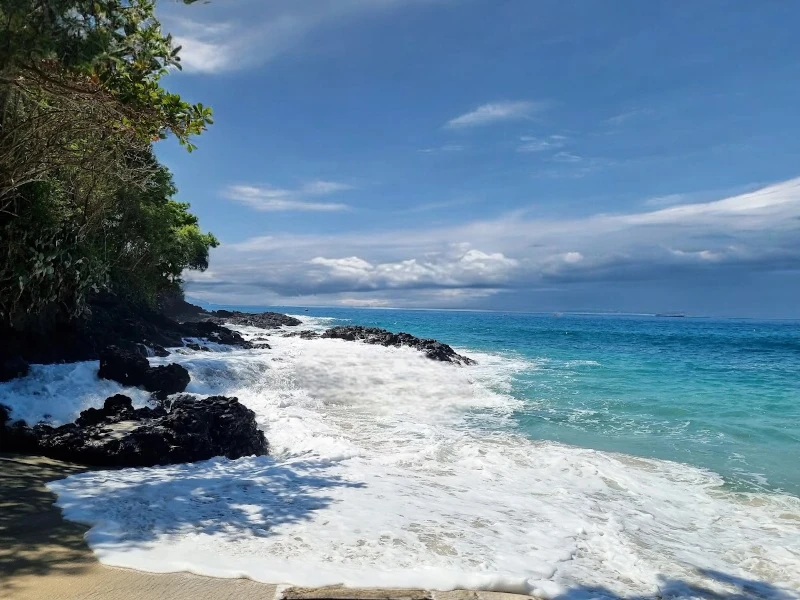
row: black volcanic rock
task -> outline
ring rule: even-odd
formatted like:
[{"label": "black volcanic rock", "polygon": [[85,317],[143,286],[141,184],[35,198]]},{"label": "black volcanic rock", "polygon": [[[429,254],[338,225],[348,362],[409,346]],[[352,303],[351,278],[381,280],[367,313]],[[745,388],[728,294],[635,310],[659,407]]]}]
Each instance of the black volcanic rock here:
[{"label": "black volcanic rock", "polygon": [[30,368],[28,362],[19,356],[14,356],[0,361],[0,382],[5,382],[20,377],[26,376],[29,372]]},{"label": "black volcanic rock", "polygon": [[236,346],[246,348],[253,346],[238,333],[218,323],[210,321],[200,321],[198,322],[186,322],[181,325],[187,332],[186,337],[191,337],[204,338],[216,343]]},{"label": "black volcanic rock", "polygon": [[465,356],[459,355],[448,345],[432,339],[421,339],[403,332],[395,334],[387,330],[377,328],[358,326],[339,326],[326,330],[320,337],[325,338],[341,339],[349,341],[361,341],[368,344],[399,347],[406,346],[414,348],[421,351],[430,359],[462,365],[473,365],[475,361]]},{"label": "black volcanic rock", "polygon": [[163,400],[169,395],[185,391],[190,381],[190,376],[186,368],[175,363],[164,366],[152,367],[145,372],[145,377],[142,386],[148,391],[153,392],[156,398]]},{"label": "black volcanic rock", "polygon": [[184,324],[189,324],[193,322],[211,322],[221,325],[228,323],[235,325],[248,326],[264,329],[275,329],[284,326],[294,326],[302,324],[299,319],[281,313],[271,312],[253,313],[225,310],[207,311],[201,307],[187,302],[180,295],[163,295],[158,302],[160,313]]},{"label": "black volcanic rock", "polygon": [[104,349],[100,354],[100,365],[98,374],[100,378],[116,381],[124,385],[135,386],[141,386],[144,381],[146,372],[150,367],[148,360],[140,354],[119,348],[113,345]]},{"label": "black volcanic rock", "polygon": [[115,346],[109,346],[101,352],[100,359],[99,377],[116,381],[124,385],[142,387],[148,391],[153,392],[157,398],[163,399],[172,394],[184,391],[190,381],[189,373],[182,365],[174,364],[163,366],[150,367],[148,360],[139,354],[121,349]]},{"label": "black volcanic rock", "polygon": [[[22,362],[45,364],[93,360],[97,360],[102,350],[111,345],[146,356],[150,355],[163,356],[169,355],[166,348],[184,346],[184,337],[210,338],[214,342],[243,347],[251,347],[238,333],[216,323],[197,326],[197,322],[181,323],[147,307],[132,304],[120,298],[107,294],[100,294],[92,299],[88,313],[82,317],[66,323],[57,323],[46,326],[17,329],[0,323],[0,381],[4,372],[10,378],[24,375]],[[205,318],[211,319],[212,315],[195,306]]]},{"label": "black volcanic rock", "polygon": [[170,293],[165,293],[160,296],[157,301],[157,305],[159,313],[169,318],[181,323],[188,321],[199,321],[209,317],[211,315],[206,310],[199,306],[189,303],[184,299],[182,294]]},{"label": "black volcanic rock", "polygon": [[92,426],[102,423],[109,424],[134,417],[134,410],[132,406],[132,401],[129,397],[119,394],[105,399],[103,408],[97,409],[93,407],[81,412],[74,424],[80,427]]},{"label": "black volcanic rock", "polygon": [[274,312],[252,313],[247,313],[236,311],[217,310],[211,313],[212,319],[216,322],[221,324],[226,323],[242,326],[247,326],[265,329],[275,329],[285,326],[296,326],[302,324],[302,320],[283,314]]},{"label": "black volcanic rock", "polygon": [[309,340],[318,338],[322,335],[320,333],[312,330],[303,330],[301,331],[296,331],[287,333],[282,336],[285,337],[298,337],[302,339]]},{"label": "black volcanic rock", "polygon": [[31,427],[19,421],[7,425],[3,420],[4,409],[0,409],[0,451],[36,453],[58,459],[95,465],[125,467],[151,466],[205,460],[218,455],[234,459],[246,456],[268,454],[268,445],[263,433],[258,429],[254,413],[233,398],[221,396],[199,399],[192,396],[180,396],[173,401],[169,411],[162,408],[133,409],[130,398],[119,395],[107,399],[102,409],[87,409],[75,422],[55,428],[41,424]]}]

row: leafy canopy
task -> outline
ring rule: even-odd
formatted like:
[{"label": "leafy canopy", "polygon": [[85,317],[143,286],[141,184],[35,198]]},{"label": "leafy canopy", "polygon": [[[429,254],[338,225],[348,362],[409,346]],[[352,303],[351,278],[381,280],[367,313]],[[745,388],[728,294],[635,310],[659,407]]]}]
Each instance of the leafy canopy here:
[{"label": "leafy canopy", "polygon": [[169,172],[154,157],[151,144],[172,135],[191,152],[195,147],[191,140],[213,122],[211,110],[201,104],[191,104],[162,87],[162,78],[172,69],[180,69],[179,48],[162,32],[152,0],[0,0],[0,327],[48,323],[81,316],[92,293],[108,289],[136,301],[154,303],[159,293],[179,288],[183,269],[207,269],[209,250],[218,244],[213,235],[202,232],[188,204],[173,200],[176,191]]}]

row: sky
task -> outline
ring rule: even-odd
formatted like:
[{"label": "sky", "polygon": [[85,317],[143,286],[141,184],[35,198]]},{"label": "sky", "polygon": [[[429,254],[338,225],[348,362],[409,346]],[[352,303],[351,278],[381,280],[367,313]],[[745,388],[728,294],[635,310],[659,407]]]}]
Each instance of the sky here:
[{"label": "sky", "polygon": [[196,140],[199,149],[190,154],[173,142],[158,142],[157,153],[174,173],[179,195],[220,240],[207,271],[185,273],[187,297],[205,304],[292,306],[356,306],[551,311],[682,312],[693,315],[800,318],[800,35],[800,3],[783,1],[493,0],[214,0],[189,6],[174,2],[159,3],[161,23],[181,47],[183,69],[164,78],[167,89],[214,108],[215,124]]}]

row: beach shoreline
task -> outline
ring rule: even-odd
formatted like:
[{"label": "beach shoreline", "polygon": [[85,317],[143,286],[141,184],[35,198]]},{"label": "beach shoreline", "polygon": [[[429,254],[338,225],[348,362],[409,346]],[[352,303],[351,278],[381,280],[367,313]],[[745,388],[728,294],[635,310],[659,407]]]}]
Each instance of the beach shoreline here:
[{"label": "beach shoreline", "polygon": [[[273,456],[224,457],[110,471],[32,457],[38,450],[10,448],[27,456],[5,456],[0,501],[11,510],[1,528],[9,550],[0,560],[0,595],[17,598],[165,597],[220,598],[245,596],[281,600],[448,598],[448,589],[495,590],[552,598],[593,597],[655,599],[666,597],[739,599],[754,588],[765,598],[794,598],[796,571],[791,567],[797,500],[781,494],[759,494],[755,503],[727,488],[723,476],[694,465],[531,439],[503,429],[503,437],[493,434],[510,408],[519,408],[527,396],[511,393],[514,374],[536,367],[538,353],[560,355],[539,341],[534,359],[517,359],[439,324],[379,322],[366,326],[401,328],[456,342],[458,351],[476,357],[468,370],[436,360],[421,348],[358,339],[363,327],[345,327],[343,340],[327,334],[336,318],[322,316],[289,330],[238,326],[242,347],[180,347],[165,357],[147,357],[152,368],[170,361],[190,374],[188,392],[204,398],[225,394],[253,411],[254,423],[270,440]],[[106,407],[130,393],[138,408],[147,398],[138,390],[97,379],[97,364],[87,361],[71,368],[34,366],[27,378],[9,386],[9,411],[29,423],[50,420],[33,432],[60,432],[101,412],[115,436],[117,414]],[[590,378],[615,364],[609,360],[570,351],[555,371]],[[765,539],[776,549],[761,561],[755,547]],[[79,455],[49,454],[59,459],[86,462]],[[494,592],[457,592],[480,598]],[[422,462],[409,470],[408,456]],[[96,443],[92,429],[82,438]],[[361,321],[340,314],[339,322]]]},{"label": "beach shoreline", "polygon": [[55,503],[58,498],[45,487],[48,482],[93,469],[89,467],[42,457],[0,453],[0,599],[29,600],[85,600],[114,598],[144,600],[219,600],[247,598],[251,600],[509,600],[529,598],[525,596],[495,592],[456,590],[448,593],[413,589],[299,588],[284,585],[259,583],[245,578],[216,578],[185,572],[159,574],[102,565],[83,538],[89,526],[66,520]]}]

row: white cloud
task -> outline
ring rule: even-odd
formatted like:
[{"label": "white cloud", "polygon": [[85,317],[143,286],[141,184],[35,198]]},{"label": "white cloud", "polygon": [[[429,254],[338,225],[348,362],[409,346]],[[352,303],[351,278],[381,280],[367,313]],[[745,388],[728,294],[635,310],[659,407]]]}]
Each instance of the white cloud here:
[{"label": "white cloud", "polygon": [[382,308],[391,307],[392,303],[386,299],[378,299],[343,297],[338,300],[337,304],[343,306],[361,308]]},{"label": "white cloud", "polygon": [[720,200],[616,214],[598,214],[567,218],[532,218],[529,213],[514,213],[458,225],[324,234],[275,234],[226,245],[212,252],[212,273],[189,275],[189,294],[212,301],[267,303],[270,297],[276,305],[289,299],[316,304],[335,303],[342,299],[386,302],[394,306],[463,306],[509,290],[550,290],[585,282],[657,280],[662,283],[682,272],[693,281],[704,279],[711,268],[715,273],[764,272],[797,268],[800,263],[800,178]]},{"label": "white cloud", "polygon": [[[713,252],[709,250],[691,251],[685,251],[677,249],[668,249],[674,256],[689,259],[698,259],[702,261],[718,261],[723,259],[726,257],[726,253],[722,252]],[[736,248],[728,248],[729,251],[735,252]]]},{"label": "white cloud", "polygon": [[670,194],[649,198],[643,202],[643,206],[656,207],[661,207],[670,206],[687,202],[688,196],[685,194],[674,193],[676,194]]},{"label": "white cloud", "polygon": [[559,166],[542,169],[533,174],[536,178],[557,179],[578,179],[589,176],[602,170],[619,164],[618,161],[600,157],[584,157],[568,152],[560,152],[551,157],[551,161]]},{"label": "white cloud", "polygon": [[299,49],[315,31],[348,23],[361,16],[388,10],[400,5],[423,0],[317,0],[313,2],[298,2],[294,0],[245,0],[237,3],[235,8],[224,2],[199,3],[189,6],[172,3],[158,3],[158,12],[165,30],[172,33],[177,43],[183,46],[181,61],[186,72],[208,74],[249,68],[272,61],[286,53]]},{"label": "white cloud", "polygon": [[305,183],[296,190],[277,188],[269,186],[234,185],[227,188],[224,193],[225,197],[260,211],[340,211],[349,209],[347,204],[309,201],[305,198],[316,196],[322,196],[346,190],[353,189],[351,185],[335,182],[319,180]]},{"label": "white cloud", "polygon": [[427,203],[414,206],[398,211],[401,214],[412,214],[439,210],[447,208],[462,207],[473,203],[477,200],[474,198],[469,197],[465,198],[460,198],[447,201]]},{"label": "white cloud", "polygon": [[175,36],[174,41],[175,46],[180,46],[180,67],[188,72],[203,72],[212,73],[226,69],[233,59],[234,50],[223,43],[213,42],[191,37]]},{"label": "white cloud", "polygon": [[800,178],[751,192],[720,200],[710,202],[680,205],[650,212],[620,216],[620,220],[633,225],[667,224],[720,225],[724,220],[727,224],[735,226],[770,223],[777,226],[780,222],[774,221],[775,217],[784,214],[787,209],[794,210],[800,198]]},{"label": "white cloud", "polygon": [[516,149],[520,152],[540,152],[554,150],[563,147],[567,141],[567,137],[562,135],[551,135],[546,137],[540,138],[532,136],[522,136],[518,139],[523,143]]},{"label": "white cloud", "polygon": [[419,152],[425,154],[434,154],[451,153],[460,152],[466,149],[464,145],[458,144],[446,144],[441,146],[435,147],[431,147],[420,149]]},{"label": "white cloud", "polygon": [[499,122],[530,119],[534,113],[543,111],[546,107],[546,103],[526,101],[503,101],[485,104],[452,119],[445,124],[447,128],[463,128],[487,125]]},{"label": "white cloud", "polygon": [[490,284],[494,282],[502,282],[518,265],[518,261],[506,257],[501,253],[487,253],[474,249],[464,250],[463,246],[455,244],[445,252],[430,253],[424,258],[413,258],[400,261],[373,264],[356,256],[336,259],[332,258],[316,257],[310,260],[308,264],[325,267],[324,275],[347,281],[355,287],[371,289],[390,288],[410,288],[422,286],[437,287],[452,287]]},{"label": "white cloud", "polygon": [[357,277],[362,276],[374,270],[373,265],[355,256],[338,259],[330,259],[322,257],[315,257],[309,261],[310,264],[319,265],[329,268],[332,274],[344,277]]},{"label": "white cloud", "polygon": [[620,126],[626,122],[650,115],[654,113],[653,109],[649,108],[638,108],[640,109],[635,109],[610,117],[603,122],[617,127]]},{"label": "white cloud", "polygon": [[553,160],[557,162],[575,163],[583,161],[582,157],[570,152],[562,151],[557,153],[553,156]]},{"label": "white cloud", "polygon": [[324,195],[337,192],[351,190],[353,186],[339,182],[319,180],[304,183],[301,189],[301,193],[312,195]]}]

